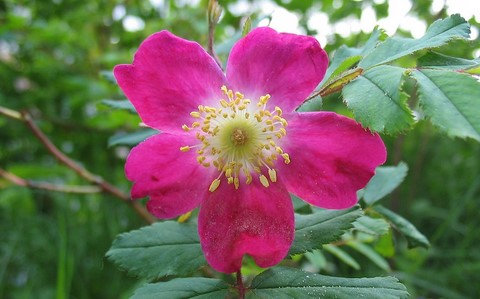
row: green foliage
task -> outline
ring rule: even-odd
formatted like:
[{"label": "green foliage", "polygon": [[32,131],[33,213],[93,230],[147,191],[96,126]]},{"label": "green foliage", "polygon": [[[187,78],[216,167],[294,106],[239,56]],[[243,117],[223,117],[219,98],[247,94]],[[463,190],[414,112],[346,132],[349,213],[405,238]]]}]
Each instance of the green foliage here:
[{"label": "green foliage", "polygon": [[396,133],[410,128],[413,123],[413,114],[406,103],[408,98],[405,94],[400,91],[400,87],[402,84],[405,69],[398,67],[385,65],[372,68],[344,88],[342,94],[348,106],[353,112],[356,118],[365,126],[375,131],[391,133]]},{"label": "green foliage", "polygon": [[470,137],[480,142],[480,102],[480,83],[474,78],[468,75],[449,71],[424,69],[424,70],[413,71],[412,75],[418,83],[420,104],[425,115],[431,120],[434,125],[451,136],[462,137]]},{"label": "green foliage", "polygon": [[290,255],[301,253],[320,248],[322,244],[326,244],[336,240],[340,237],[343,232],[352,227],[352,222],[363,214],[359,207],[355,207],[351,209],[334,211],[332,210],[325,210],[315,209],[315,213],[308,215],[300,215],[296,214],[295,221],[296,225],[296,229],[294,242],[290,250]]},{"label": "green foliage", "polygon": [[117,264],[121,268],[125,269],[131,274],[150,279],[170,275],[185,276],[190,274],[202,266],[206,264],[206,262],[201,249],[196,226],[189,224],[184,224],[170,221],[159,223],[144,228],[117,236],[106,256]]},{"label": "green foliage", "polygon": [[268,270],[259,275],[253,280],[251,288],[247,298],[316,298],[357,298],[359,297],[384,299],[389,298],[408,298],[408,294],[404,286],[399,283],[397,279],[390,277],[367,278],[353,279],[332,277],[316,274],[309,273],[296,269],[280,267],[276,267]]},{"label": "green foliage", "polygon": [[164,282],[152,284],[148,284],[136,290],[131,299],[144,299],[167,298],[186,299],[190,298],[199,299],[206,299],[225,298],[228,292],[228,285],[223,282],[222,280],[197,277],[193,278],[174,279],[167,282]]},{"label": "green foliage", "polygon": [[390,37],[380,44],[359,63],[359,67],[364,68],[369,68],[378,65],[388,63],[395,60],[423,49],[435,48],[441,46],[454,39],[465,39],[469,37],[470,32],[470,28],[467,22],[460,15],[454,15],[443,20],[439,20],[433,23],[427,30],[424,36],[418,40],[395,37]]},{"label": "green foliage", "polygon": [[401,184],[404,180],[407,174],[408,167],[403,161],[396,166],[381,166],[376,169],[376,173],[365,188],[364,187],[363,199],[367,205],[371,205],[375,203],[384,197],[389,194]]},{"label": "green foliage", "polygon": [[393,227],[400,231],[407,239],[410,248],[420,246],[426,248],[430,247],[430,244],[426,237],[413,225],[409,221],[397,214],[392,211],[381,206],[375,206],[375,210],[381,214],[393,224]]}]

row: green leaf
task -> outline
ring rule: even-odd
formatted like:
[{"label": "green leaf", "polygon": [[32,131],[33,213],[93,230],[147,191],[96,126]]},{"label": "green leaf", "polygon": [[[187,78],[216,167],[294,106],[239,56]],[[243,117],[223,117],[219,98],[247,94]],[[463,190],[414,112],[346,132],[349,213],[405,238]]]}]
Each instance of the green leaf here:
[{"label": "green leaf", "polygon": [[184,276],[189,274],[206,264],[202,250],[199,241],[196,225],[185,223],[180,223],[173,221],[165,221],[167,222],[158,223],[130,232],[118,235],[112,245],[106,256],[119,267],[127,270],[129,274],[149,279],[170,275]]},{"label": "green leaf", "polygon": [[380,218],[374,218],[367,216],[363,216],[356,219],[356,220],[353,224],[356,230],[363,232],[367,234],[380,236],[387,233],[390,227],[389,225],[384,219]]},{"label": "green leaf", "polygon": [[434,52],[430,52],[423,56],[418,59],[418,66],[420,67],[435,68],[439,69],[456,70],[469,70],[469,73],[473,73],[477,74],[480,73],[480,61],[478,58],[474,60],[470,60],[461,58],[453,57]]},{"label": "green leaf", "polygon": [[468,23],[460,15],[456,14],[442,20],[435,21],[427,30],[424,36],[418,40],[407,38],[391,37],[379,45],[359,63],[359,67],[366,69],[378,65],[390,62],[423,49],[427,49],[439,47],[454,39],[468,39],[470,32],[470,28]]},{"label": "green leaf", "polygon": [[310,273],[297,269],[281,267],[276,267],[268,270],[255,277],[252,283],[250,290],[247,294],[247,298],[252,299],[260,298],[265,299],[318,298],[330,298],[345,299],[358,298],[381,299],[389,299],[408,298],[409,295],[405,288],[396,278],[390,277],[360,278],[343,278],[333,277]]},{"label": "green leaf", "polygon": [[347,242],[347,245],[364,255],[376,265],[383,270],[388,272],[391,270],[387,261],[373,249],[369,246],[361,242],[355,241],[349,241],[351,242]]},{"label": "green leaf", "polygon": [[386,166],[378,167],[374,176],[367,185],[364,189],[363,199],[367,205],[372,205],[384,197],[389,194],[401,184],[404,180],[407,174],[408,166],[404,162],[400,162],[397,166]]},{"label": "green leaf", "polygon": [[295,234],[295,238],[289,253],[291,255],[305,252],[321,248],[322,244],[326,244],[339,239],[343,232],[353,227],[352,222],[363,214],[362,210],[357,206],[350,209],[340,210],[327,210],[315,209],[315,213],[308,215],[295,215],[296,230]]},{"label": "green leaf", "polygon": [[191,278],[178,278],[165,282],[151,284],[147,284],[136,290],[134,294],[131,298],[134,299],[149,299],[166,298],[185,299],[189,298],[202,299],[210,299],[225,298],[228,293],[228,285],[221,280],[217,279],[204,278],[200,277],[195,277]]},{"label": "green leaf", "polygon": [[136,114],[137,113],[134,107],[129,100],[117,100],[105,99],[101,101],[101,103],[107,106],[115,109],[126,110],[128,111]]},{"label": "green leaf", "polygon": [[360,266],[357,261],[346,252],[340,248],[332,245],[324,245],[324,250],[330,253],[336,257],[349,266],[356,270],[360,270]]},{"label": "green leaf", "polygon": [[470,137],[480,142],[480,84],[476,79],[469,75],[450,71],[438,70],[430,70],[424,69],[412,71],[412,76],[418,81],[419,100],[424,113],[431,121],[434,125],[451,136],[460,137]]},{"label": "green leaf", "polygon": [[99,72],[100,76],[104,79],[116,85],[117,85],[117,82],[115,77],[114,76],[113,72],[109,70],[103,70]]},{"label": "green leaf", "polygon": [[371,35],[369,39],[363,47],[359,48],[354,48],[343,46],[339,47],[335,52],[330,64],[327,70],[324,78],[318,86],[324,86],[328,82],[334,77],[335,77],[334,73],[338,74],[346,70],[344,67],[351,63],[357,63],[356,59],[351,57],[362,57],[364,56],[374,49],[378,42],[385,39],[386,35],[382,29],[375,28]]},{"label": "green leaf", "polygon": [[347,105],[353,112],[357,120],[365,126],[374,131],[394,133],[407,129],[413,124],[413,115],[407,104],[408,97],[400,90],[405,69],[397,67],[385,65],[376,67],[369,70],[347,85],[343,89],[342,94]]},{"label": "green leaf", "polygon": [[131,133],[120,133],[113,136],[109,138],[108,143],[108,147],[119,145],[136,145],[151,136],[160,133],[159,131],[151,129],[144,129]]},{"label": "green leaf", "polygon": [[357,56],[351,56],[346,58],[331,74],[327,80],[325,80],[325,84],[323,86],[328,84],[338,76],[344,72],[347,71],[359,61],[363,57],[359,55],[355,55]]},{"label": "green leaf", "polygon": [[423,247],[427,249],[429,248],[430,244],[427,238],[420,232],[418,230],[414,225],[404,218],[390,210],[382,206],[378,205],[379,206],[374,206],[374,210],[382,215],[393,224],[393,226],[405,236],[407,240],[409,248],[419,247]]}]

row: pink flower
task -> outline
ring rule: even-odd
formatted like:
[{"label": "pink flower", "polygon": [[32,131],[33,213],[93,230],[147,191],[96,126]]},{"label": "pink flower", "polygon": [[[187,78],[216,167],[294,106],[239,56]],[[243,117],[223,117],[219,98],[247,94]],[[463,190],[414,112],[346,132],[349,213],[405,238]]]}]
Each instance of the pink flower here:
[{"label": "pink flower", "polygon": [[201,245],[208,263],[219,272],[231,273],[240,270],[243,256],[248,253],[260,267],[270,267],[281,261],[287,254],[294,237],[294,214],[289,192],[318,207],[333,209],[345,209],[357,203],[356,191],[364,187],[374,173],[375,168],[386,160],[386,150],[380,137],[363,128],[353,120],[331,112],[316,112],[300,113],[294,111],[323,79],[328,63],[327,55],[316,40],[312,37],[278,33],[271,28],[257,28],[236,43],[229,56],[225,75],[216,63],[199,44],[182,39],[166,31],[153,34],[141,44],[131,65],[117,65],[114,74],[121,88],[137,110],[144,123],[163,132],[149,138],[132,149],[125,166],[127,178],[135,183],[131,191],[132,198],[148,197],[147,209],[158,218],[173,218],[200,206],[198,222]]}]

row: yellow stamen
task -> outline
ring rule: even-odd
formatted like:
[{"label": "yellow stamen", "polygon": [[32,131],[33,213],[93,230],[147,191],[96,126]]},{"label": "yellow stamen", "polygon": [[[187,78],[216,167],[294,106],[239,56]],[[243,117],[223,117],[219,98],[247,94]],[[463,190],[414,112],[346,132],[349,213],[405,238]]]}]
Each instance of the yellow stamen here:
[{"label": "yellow stamen", "polygon": [[212,192],[214,192],[219,186],[221,181],[218,179],[214,179],[216,180],[213,180],[209,187],[209,191]]},{"label": "yellow stamen", "polygon": [[269,187],[269,183],[267,178],[263,175],[262,174],[259,178],[261,183],[264,187]]}]

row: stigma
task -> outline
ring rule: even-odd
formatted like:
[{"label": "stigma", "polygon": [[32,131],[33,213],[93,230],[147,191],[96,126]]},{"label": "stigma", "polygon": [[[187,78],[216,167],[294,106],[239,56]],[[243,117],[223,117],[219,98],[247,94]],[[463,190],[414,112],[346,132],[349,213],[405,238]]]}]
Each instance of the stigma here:
[{"label": "stigma", "polygon": [[254,179],[258,180],[265,188],[277,181],[277,173],[275,169],[276,160],[281,159],[286,164],[290,164],[290,156],[281,149],[279,140],[286,136],[287,121],[282,117],[282,109],[276,106],[272,111],[267,109],[267,104],[270,98],[268,94],[260,97],[255,101],[245,98],[241,92],[234,92],[223,85],[221,89],[225,97],[220,99],[215,107],[199,105],[197,110],[190,113],[193,120],[190,126],[184,124],[181,129],[194,135],[199,143],[192,145],[186,145],[179,148],[183,152],[196,150],[198,163],[206,168],[213,167],[218,171],[218,175],[210,184],[209,191],[214,192],[223,180],[234,185],[235,189],[239,188],[241,183],[251,184]]}]

